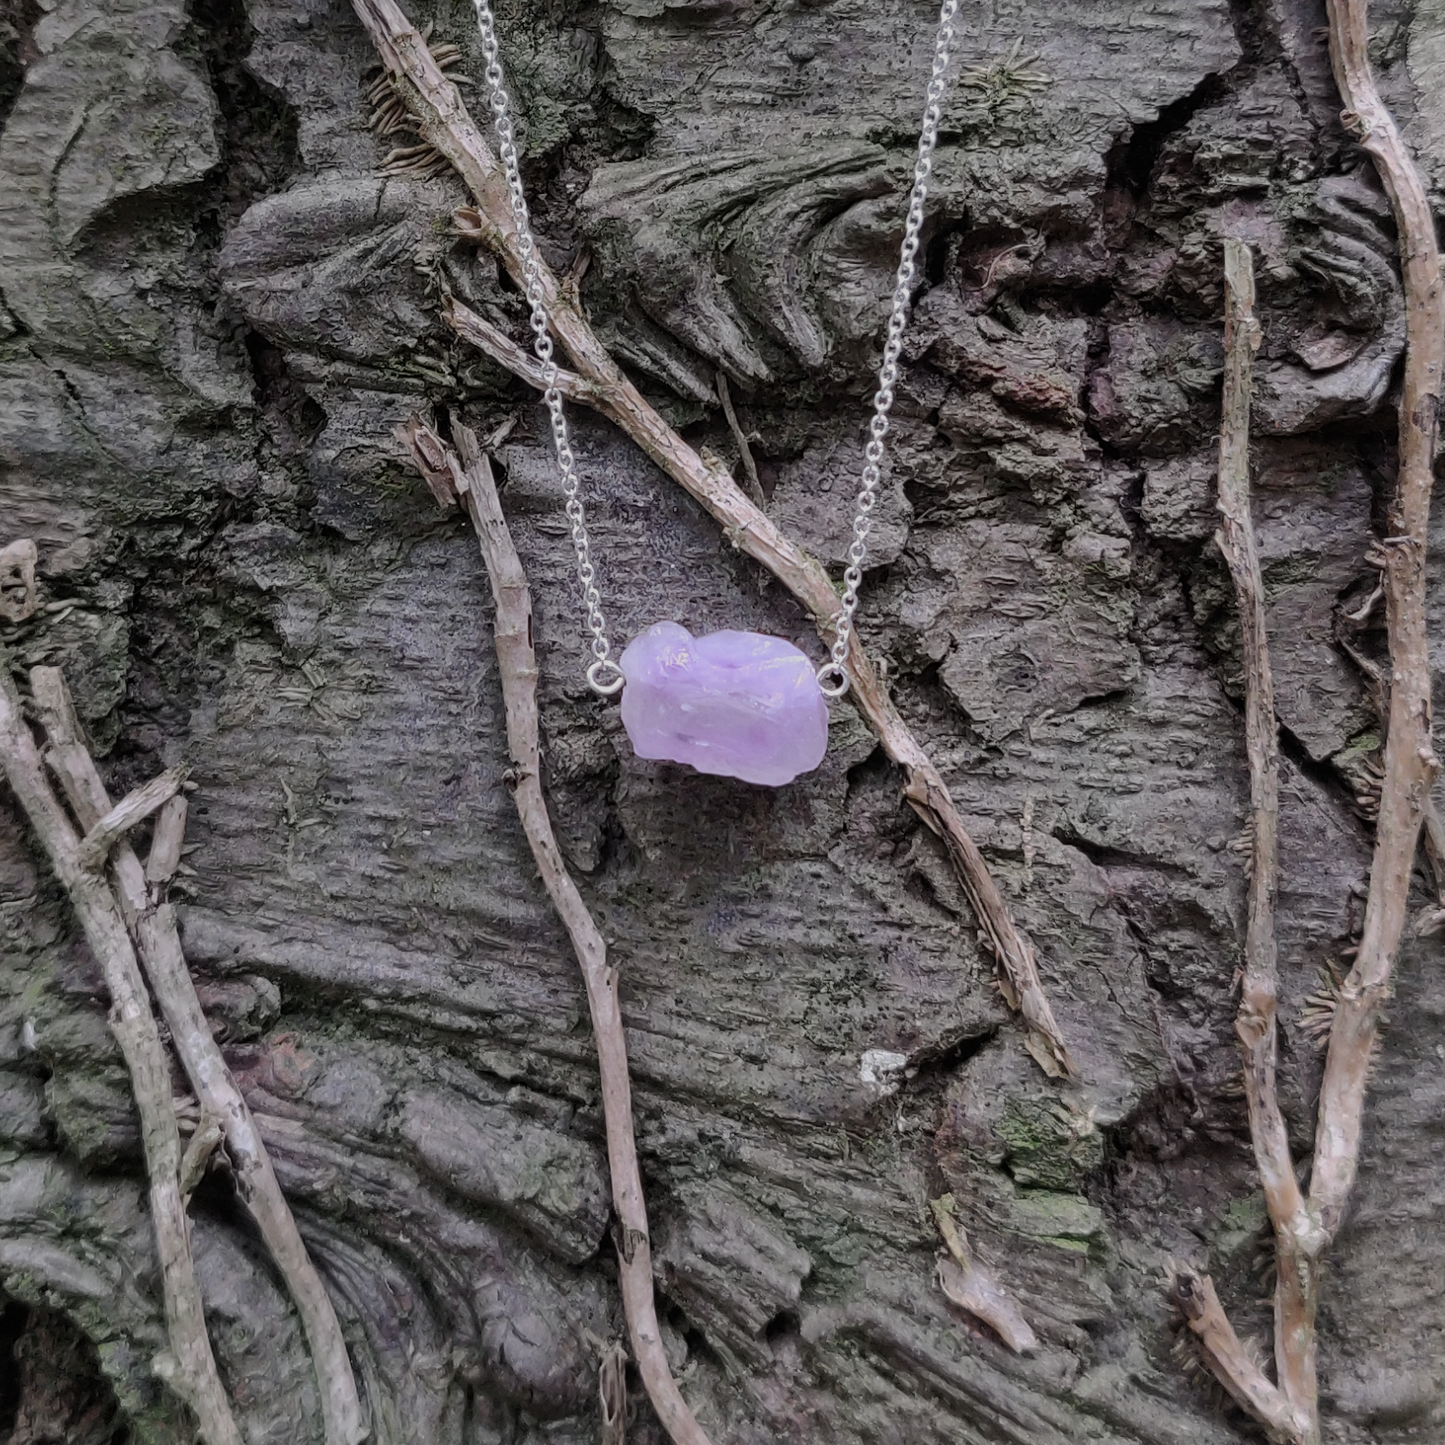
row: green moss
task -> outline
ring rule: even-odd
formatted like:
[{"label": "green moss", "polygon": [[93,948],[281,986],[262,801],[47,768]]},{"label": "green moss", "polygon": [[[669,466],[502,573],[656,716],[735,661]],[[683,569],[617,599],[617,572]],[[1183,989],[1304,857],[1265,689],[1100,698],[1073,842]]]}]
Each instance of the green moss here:
[{"label": "green moss", "polygon": [[122,1066],[103,1064],[59,1070],[46,1084],[46,1108],[68,1150],[90,1167],[110,1165],[136,1150],[138,1139],[138,1127],[128,1075]]},{"label": "green moss", "polygon": [[1384,746],[1384,738],[1382,734],[1372,729],[1357,734],[1350,738],[1345,747],[1333,755],[1331,760],[1338,768],[1347,769],[1365,759],[1374,757]]},{"label": "green moss", "polygon": [[1242,1199],[1231,1201],[1222,1212],[1210,1242],[1211,1254],[1217,1267],[1232,1259],[1254,1240],[1269,1219],[1263,1193],[1254,1193]]},{"label": "green moss", "polygon": [[877,1240],[860,1232],[840,1235],[821,1246],[821,1252],[826,1258],[850,1271],[858,1268],[877,1251]]},{"label": "green moss", "polygon": [[[110,1382],[129,1430],[127,1438],[131,1445],[174,1445],[189,1437],[190,1432],[184,1407],[155,1381],[148,1363],[139,1359],[132,1345],[122,1340],[96,1339],[109,1332],[102,1311],[80,1310],[72,1316],[83,1331],[96,1341],[101,1371]],[[92,1314],[98,1316],[93,1321],[83,1317]]]},{"label": "green moss", "polygon": [[1004,1167],[1017,1184],[1061,1191],[1074,1191],[1103,1163],[1103,1138],[1088,1116],[1049,1100],[1009,1100],[996,1131],[1005,1145]]},{"label": "green moss", "polygon": [[1105,1224],[1101,1211],[1080,1195],[1044,1190],[1027,1190],[1017,1192],[1010,1206],[1010,1224],[1019,1232],[1076,1252],[1088,1254],[1091,1244],[1102,1242],[1105,1236]]}]

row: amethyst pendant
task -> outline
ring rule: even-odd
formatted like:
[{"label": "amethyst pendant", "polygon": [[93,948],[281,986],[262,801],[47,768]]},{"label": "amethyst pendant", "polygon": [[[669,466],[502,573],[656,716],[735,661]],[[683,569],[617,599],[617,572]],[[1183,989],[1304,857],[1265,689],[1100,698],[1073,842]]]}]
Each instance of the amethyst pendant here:
[{"label": "amethyst pendant", "polygon": [[769,786],[780,786],[817,767],[827,750],[828,710],[811,662],[801,651],[783,639],[750,632],[722,631],[695,638],[678,623],[660,622],[632,640],[618,662],[626,681],[621,703],[622,720],[638,758],[685,763],[703,772]]}]

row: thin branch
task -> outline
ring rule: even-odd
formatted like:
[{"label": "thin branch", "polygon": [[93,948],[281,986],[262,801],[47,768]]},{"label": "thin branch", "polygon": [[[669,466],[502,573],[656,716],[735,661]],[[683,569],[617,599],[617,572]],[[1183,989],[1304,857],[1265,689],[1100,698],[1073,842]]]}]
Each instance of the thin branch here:
[{"label": "thin branch", "polygon": [[741,461],[748,484],[748,492],[751,498],[760,508],[765,506],[766,502],[757,468],[747,436],[741,426],[732,401],[726,374],[720,367],[716,374],[717,393],[729,428],[739,449]]},{"label": "thin branch", "polygon": [[1395,492],[1388,507],[1388,534],[1381,543],[1390,667],[1388,717],[1379,813],[1361,943],[1337,1001],[1321,1089],[1310,1197],[1310,1207],[1331,1238],[1340,1226],[1357,1170],[1365,1093],[1380,1020],[1406,919],[1410,883],[1428,795],[1439,768],[1431,737],[1431,685],[1426,616],[1426,546],[1445,349],[1445,301],[1435,226],[1422,178],[1376,87],[1369,60],[1367,0],[1327,0],[1331,59],[1344,105],[1342,121],[1373,159],[1393,206],[1400,244],[1406,308],[1406,346],[1398,419],[1398,467]]},{"label": "thin branch", "polygon": [[1217,505],[1223,522],[1216,538],[1234,582],[1241,628],[1244,665],[1246,748],[1250,773],[1252,857],[1241,1001],[1235,1027],[1244,1053],[1244,1079],[1255,1158],[1275,1235],[1278,1264],[1275,1309],[1275,1356],[1281,1386],[1297,1417],[1313,1422],[1317,1415],[1315,1312],[1317,1276],[1309,1257],[1322,1243],[1298,1185],[1276,1086],[1277,1041],[1276,1012],[1278,984],[1275,915],[1278,886],[1278,740],[1261,571],[1250,504],[1249,445],[1253,356],[1261,338],[1254,312],[1255,291],[1252,254],[1244,243],[1231,239],[1224,242],[1225,314],[1225,362]]},{"label": "thin branch", "polygon": [[82,867],[94,872],[102,869],[113,847],[128,831],[158,811],[178,793],[189,772],[184,766],[170,769],[129,793],[92,826],[81,840],[77,853],[77,862]]},{"label": "thin branch", "polygon": [[[745,494],[720,463],[710,464],[682,440],[640,394],[597,338],[576,298],[541,263],[540,278],[549,318],[588,393],[579,396],[619,426],[654,462],[707,510],[731,542],[766,567],[808,609],[825,642],[832,642],[840,598],[823,565],[783,536],[763,510]],[[1032,943],[1017,927],[984,858],[964,826],[941,774],[902,721],[870,660],[855,638],[848,665],[853,700],[904,777],[903,795],[928,826],[940,836],[998,963],[1002,996],[1028,1023],[1028,1048],[1046,1072],[1059,1077],[1071,1071],[1068,1052],[1042,984]],[[495,253],[521,285],[521,263],[503,170],[468,114],[457,90],[436,65],[422,40],[393,0],[352,0],[420,134],[453,164],[474,196],[475,208],[462,213],[468,233]],[[497,349],[482,346],[490,355],[507,364]]]},{"label": "thin branch", "polygon": [[533,647],[531,599],[525,573],[508,531],[489,464],[470,429],[454,425],[457,452],[453,452],[415,416],[399,433],[424,471],[440,453],[448,458],[458,492],[476,531],[495,600],[494,636],[505,707],[508,745],[514,768],[513,798],[541,878],[571,940],[583,974],[597,1047],[613,1198],[618,1220],[618,1259],[624,1305],[634,1356],[654,1409],[676,1445],[709,1445],[672,1377],[662,1344],[655,1307],[648,1223],[633,1128],[630,1083],[616,969],[608,964],[605,942],[565,866],[556,843],[541,784],[536,655]]},{"label": "thin branch", "polygon": [[[335,1311],[305,1247],[247,1105],[211,1033],[184,958],[172,906],[153,902],[141,864],[128,842],[122,841],[112,851],[112,873],[125,919],[136,935],[150,982],[170,1030],[175,1048],[204,1113],[221,1125],[241,1198],[254,1220],[294,1300],[310,1348],[320,1390],[327,1445],[354,1445],[366,1436],[354,1377]],[[51,745],[47,756],[78,819],[85,825],[111,811],[107,792],[84,743],[60,669],[36,667],[31,673],[32,691]]]},{"label": "thin branch", "polygon": [[1220,1304],[1210,1277],[1182,1269],[1173,1280],[1174,1298],[1199,1343],[1208,1366],[1239,1405],[1264,1424],[1272,1439],[1283,1445],[1296,1445],[1305,1438],[1303,1426],[1283,1392],[1270,1382],[1239,1339]]},{"label": "thin branch", "polygon": [[[455,297],[447,297],[442,306],[442,317],[456,331],[457,335],[493,359],[507,370],[539,390],[545,388],[541,364],[532,353],[519,346],[484,318]],[[565,399],[597,405],[595,389],[573,372],[559,368],[555,383]]]},{"label": "thin branch", "polygon": [[81,841],[46,779],[43,762],[26,722],[4,658],[0,658],[0,764],[71,902],[111,997],[109,1022],[129,1070],[138,1110],[149,1185],[150,1210],[160,1264],[169,1342],[168,1351],[156,1360],[156,1371],[193,1412],[206,1445],[241,1445],[241,1439],[216,1367],[195,1275],[179,1178],[181,1151],[168,1062],[132,944],[109,887],[96,872],[81,865],[77,855]]},{"label": "thin branch", "polygon": [[185,796],[179,794],[166,802],[158,813],[145,868],[145,879],[153,891],[163,888],[174,876],[180,864],[188,807]]},{"label": "thin branch", "polygon": [[[1281,1439],[1312,1445],[1319,1440],[1315,1353],[1320,1259],[1342,1223],[1358,1165],[1365,1092],[1408,907],[1410,883],[1423,824],[1430,823],[1432,859],[1441,842],[1428,795],[1439,769],[1431,738],[1430,672],[1425,607],[1425,557],[1445,346],[1445,299],[1434,220],[1420,175],[1375,85],[1369,60],[1367,0],[1327,0],[1331,59],[1345,106],[1342,121],[1374,160],[1395,212],[1407,309],[1406,351],[1398,419],[1398,472],[1385,535],[1370,555],[1381,570],[1390,660],[1388,678],[1362,662],[1374,685],[1386,735],[1375,845],[1362,937],[1352,968],[1334,1000],[1316,1130],[1310,1196],[1301,1204],[1274,1093],[1274,1003],[1273,891],[1277,885],[1274,725],[1247,490],[1248,328],[1244,247],[1228,252],[1225,426],[1221,441],[1220,510],[1226,515],[1224,545],[1239,593],[1246,652],[1247,714],[1256,849],[1244,991],[1237,1027],[1247,1052],[1246,1077],[1256,1155],[1277,1240],[1276,1356],[1289,1418],[1279,1415],[1279,1401],[1240,1374],[1249,1364],[1219,1345],[1227,1325],[1208,1280],[1192,1276],[1197,1310],[1187,1313],[1210,1358],[1223,1383]],[[1375,597],[1349,620],[1363,622]]]}]

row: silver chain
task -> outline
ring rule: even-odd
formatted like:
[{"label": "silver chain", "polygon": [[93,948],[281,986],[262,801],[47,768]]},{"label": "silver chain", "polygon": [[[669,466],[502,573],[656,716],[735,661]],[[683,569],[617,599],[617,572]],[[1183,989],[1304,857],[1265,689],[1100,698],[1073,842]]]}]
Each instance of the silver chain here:
[{"label": "silver chain", "polygon": [[499,151],[509,190],[535,352],[542,366],[543,397],[549,413],[552,435],[575,552],[593,658],[586,673],[590,687],[607,697],[620,691],[625,681],[619,667],[610,657],[610,644],[595,575],[575,459],[563,406],[539,260],[522,183],[508,93],[505,88],[494,19],[488,0],[473,0],[486,61],[485,78]]},{"label": "silver chain", "polygon": [[826,696],[839,697],[849,689],[849,679],[846,671],[873,514],[878,498],[885,447],[904,337],[909,317],[924,210],[942,112],[942,103],[953,43],[959,0],[942,0],[932,70],[920,132],[912,186],[883,353],[864,460],[844,578],[845,585],[830,660],[817,671],[818,684]]},{"label": "silver chain", "polygon": [[[873,411],[844,578],[845,585],[829,660],[816,673],[820,688],[828,697],[840,697],[850,686],[846,670],[873,513],[877,501],[889,421],[916,276],[916,260],[952,48],[959,0],[943,0],[915,167]],[[490,0],[473,0],[486,61],[485,80],[511,202],[536,354],[542,365],[544,392],[576,555],[594,658],[586,673],[589,685],[601,695],[614,695],[625,684],[620,668],[613,662],[593,566],[578,476],[564,412],[538,257],[523,186]]]}]

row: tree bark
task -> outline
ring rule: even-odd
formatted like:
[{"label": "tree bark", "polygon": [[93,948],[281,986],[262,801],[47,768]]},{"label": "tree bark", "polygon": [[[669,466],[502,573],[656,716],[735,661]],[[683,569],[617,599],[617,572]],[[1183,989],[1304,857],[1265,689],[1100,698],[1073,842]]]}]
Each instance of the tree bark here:
[{"label": "tree bark", "polygon": [[[1165,1280],[1191,1270],[1246,1387],[1279,1379],[1255,1262],[1270,1240],[1233,1030],[1250,908],[1244,832],[1251,810],[1239,615],[1214,535],[1227,236],[1254,251],[1258,283],[1251,491],[1279,741],[1274,1161],[1310,1156],[1324,1060],[1309,1033],[1362,941],[1390,680],[1372,525],[1390,514],[1406,312],[1390,201],[1347,130],[1315,0],[965,5],[859,624],[870,673],[834,711],[824,765],[784,790],[759,790],[633,757],[615,710],[581,684],[586,648],[544,411],[525,377],[526,311],[504,266],[452,219],[495,179],[442,165],[384,83],[375,44],[350,7],[263,0],[69,0],[0,8],[0,640],[14,669],[63,668],[112,799],[181,767],[193,782],[183,851],[159,862],[207,1015],[338,1319],[377,1445],[662,1443],[636,1367],[623,1388],[621,1279],[602,1083],[583,982],[518,820],[488,577],[465,519],[438,506],[391,434],[411,413],[485,437],[532,604],[543,793],[562,860],[616,970],[664,1371],[711,1442],[1226,1445],[1254,1428],[1174,1356],[1190,1347]],[[577,350],[572,420],[600,581],[620,641],[660,619],[786,635],[817,660],[845,550],[937,10],[933,5],[608,3],[498,7],[534,224]],[[125,1420],[137,1441],[183,1441],[191,1424],[150,1370],[166,1331],[138,1118],[106,1015],[111,996],[45,855],[0,797],[0,1353],[20,1341],[25,1400],[0,1387],[0,1442]],[[1333,1445],[1390,1445],[1445,1429],[1441,1302],[1420,1285],[1443,1265],[1435,1084],[1445,972],[1407,921],[1363,1120],[1359,1171],[1319,1294],[1321,1436]],[[324,1422],[302,1326],[221,1170],[190,1197],[191,1250],[221,1382],[245,1439],[321,1442]],[[1370,60],[1438,209],[1445,176],[1445,10],[1374,4]],[[403,3],[402,18],[424,32],[486,146],[479,52],[469,5]],[[957,1251],[940,1260],[939,1207],[997,1306],[1002,1335],[968,1311]],[[1438,906],[1404,852],[1390,863],[1413,917]],[[53,1332],[72,1398],[33,1360]],[[186,1133],[201,1119],[173,1064],[174,1105]]]}]

